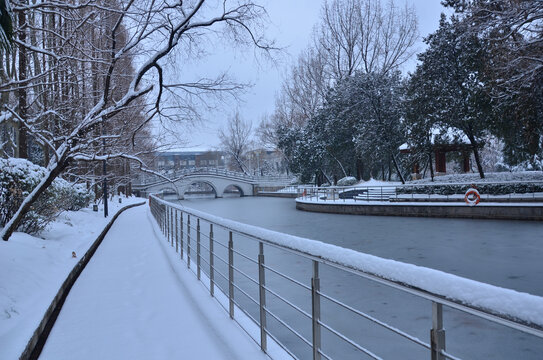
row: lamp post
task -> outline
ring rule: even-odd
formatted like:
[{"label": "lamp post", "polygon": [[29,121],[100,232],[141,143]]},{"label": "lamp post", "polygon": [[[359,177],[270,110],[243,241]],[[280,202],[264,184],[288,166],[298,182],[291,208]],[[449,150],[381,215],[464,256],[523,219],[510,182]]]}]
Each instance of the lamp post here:
[{"label": "lamp post", "polygon": [[107,168],[106,161],[104,158],[103,163],[103,174],[104,178],[103,183],[103,192],[104,210],[104,217],[108,217],[108,204],[107,185]]},{"label": "lamp post", "polygon": [[[107,185],[107,167],[106,160],[104,157],[103,161],[103,190],[104,212],[104,217],[108,217],[108,206]],[[104,135],[104,124],[102,119],[102,132],[103,151],[105,157],[106,154],[106,143]]]}]

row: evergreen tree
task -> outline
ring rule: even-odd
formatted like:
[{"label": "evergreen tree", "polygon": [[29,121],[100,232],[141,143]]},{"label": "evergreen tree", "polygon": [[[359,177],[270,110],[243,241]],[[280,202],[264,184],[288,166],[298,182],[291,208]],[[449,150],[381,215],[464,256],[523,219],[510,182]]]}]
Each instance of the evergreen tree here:
[{"label": "evergreen tree", "polygon": [[0,0],[0,50],[8,52],[10,51],[13,33],[12,16],[11,9],[9,4],[9,0]]},{"label": "evergreen tree", "polygon": [[490,95],[486,76],[488,55],[486,43],[468,31],[469,27],[466,23],[453,16],[449,21],[442,14],[439,29],[425,39],[428,49],[418,57],[421,63],[417,68],[411,79],[411,89],[415,83],[418,90],[411,94],[411,101],[416,101],[421,111],[418,118],[429,122],[423,127],[427,130],[431,128],[449,132],[458,142],[461,135],[465,136],[471,145],[480,177],[485,178],[479,153],[479,149],[483,144],[483,137],[487,133],[493,118]]},{"label": "evergreen tree", "polygon": [[469,35],[483,39],[489,46],[489,56],[487,74],[491,80],[488,85],[491,92],[495,114],[495,120],[492,125],[492,132],[504,140],[505,148],[505,161],[510,164],[535,169],[543,169],[543,106],[540,100],[543,92],[543,25],[541,21],[543,17],[543,1],[524,0],[444,0],[444,5],[453,8],[464,23],[470,24]]}]

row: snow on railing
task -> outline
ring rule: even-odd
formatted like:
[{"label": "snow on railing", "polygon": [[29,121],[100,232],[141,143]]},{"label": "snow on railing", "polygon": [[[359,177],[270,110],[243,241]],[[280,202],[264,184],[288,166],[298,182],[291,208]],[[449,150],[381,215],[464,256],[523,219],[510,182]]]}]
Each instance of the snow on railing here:
[{"label": "snow on railing", "polygon": [[[266,352],[266,336],[280,343],[277,337],[266,325],[266,316],[270,317],[281,324],[304,343],[310,346],[315,358],[327,357],[321,347],[321,331],[325,329],[354,348],[373,358],[380,357],[320,319],[320,300],[325,299],[361,317],[369,320],[429,350],[436,359],[457,358],[445,352],[445,332],[443,328],[443,307],[455,309],[538,337],[543,339],[543,297],[532,295],[479,282],[436,270],[381,258],[330,244],[277,232],[218,217],[177,204],[172,204],[151,195],[150,202],[153,215],[176,251],[180,246],[182,258],[185,247],[189,266],[191,253],[197,253],[197,274],[200,279],[200,268],[201,252],[200,235],[204,233],[200,226],[201,222],[209,224],[210,229],[207,259],[210,294],[218,283],[215,279],[216,269],[213,262],[218,259],[228,267],[228,274],[220,274],[229,284],[223,291],[228,296],[230,316],[234,318],[234,305],[238,306],[260,327],[261,335],[260,342],[262,349]],[[325,265],[331,267],[432,302],[432,324],[430,344],[425,342],[374,317],[350,306],[320,290],[319,281],[319,267]],[[312,264],[311,287],[283,273],[281,263],[272,262],[268,256],[264,265],[264,248],[281,249],[310,260]],[[271,290],[265,283],[267,274],[276,275],[309,291],[312,305],[310,314],[286,299],[288,294],[280,294],[278,289]],[[266,307],[266,297],[271,295],[281,300],[311,320],[312,334],[310,339],[294,329],[298,324],[283,319]],[[248,296],[260,308],[258,320],[251,316],[234,295],[234,289]],[[236,245],[239,238],[249,239],[259,246],[258,256],[254,259],[234,247],[234,234]],[[258,298],[251,297],[234,278],[234,273],[240,273],[259,286]],[[253,262],[258,270],[258,279],[254,279],[247,271],[234,266],[234,254],[236,258],[244,258]],[[214,239],[213,227],[225,230],[229,235],[228,243]],[[214,252],[214,244],[226,248],[228,256],[221,257]],[[194,252],[194,234],[191,241],[191,230],[197,234],[197,244]],[[292,354],[292,350],[284,346],[285,350]]]}]

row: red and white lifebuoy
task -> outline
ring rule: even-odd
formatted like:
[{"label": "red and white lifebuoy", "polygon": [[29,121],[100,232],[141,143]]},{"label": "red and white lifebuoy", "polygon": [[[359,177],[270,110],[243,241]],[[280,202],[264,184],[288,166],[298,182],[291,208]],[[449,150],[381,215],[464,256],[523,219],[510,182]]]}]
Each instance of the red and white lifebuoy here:
[{"label": "red and white lifebuoy", "polygon": [[470,188],[466,191],[464,199],[466,203],[470,206],[474,206],[478,204],[479,203],[481,198],[479,193],[477,189],[471,188]]}]

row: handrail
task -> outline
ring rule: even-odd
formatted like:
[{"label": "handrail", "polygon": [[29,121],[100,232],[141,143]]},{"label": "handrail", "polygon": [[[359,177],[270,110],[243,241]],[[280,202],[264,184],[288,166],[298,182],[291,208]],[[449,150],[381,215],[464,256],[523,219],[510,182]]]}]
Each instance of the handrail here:
[{"label": "handrail", "polygon": [[[266,334],[270,331],[266,328],[265,315],[271,312],[265,305],[266,294],[272,294],[265,283],[265,271],[277,272],[269,262],[264,265],[264,245],[287,251],[310,260],[313,264],[313,274],[311,282],[313,337],[312,343],[314,358],[319,358],[322,353],[320,342],[320,328],[332,328],[320,320],[320,298],[333,299],[329,294],[325,294],[320,290],[318,265],[324,264],[432,302],[434,311],[432,311],[433,324],[430,348],[436,359],[455,358],[445,352],[445,333],[443,329],[442,307],[452,308],[543,339],[543,297],[532,295],[477,282],[431,269],[380,258],[316,241],[279,233],[221,218],[162,200],[155,196],[150,196],[150,204],[153,215],[167,235],[175,232],[169,228],[174,223],[167,214],[177,213],[194,220],[207,222],[216,228],[221,228],[228,232],[232,240],[234,234],[258,243],[260,248],[258,260],[261,313],[260,325],[261,331],[261,348],[266,351]],[[231,289],[239,289],[239,284],[235,284],[234,271],[241,272],[234,265],[234,254],[239,253],[238,249],[234,252],[233,242],[229,243],[228,248],[221,252],[229,252],[228,260],[221,258],[231,270],[229,275],[220,274],[229,282]],[[517,308],[511,309],[497,299],[514,299]],[[214,287],[213,272],[219,272],[210,265],[210,293]],[[223,290],[234,305],[234,292]],[[213,249],[213,230],[210,234],[210,249]],[[211,251],[210,260],[220,256]],[[179,241],[183,244],[183,238],[175,240],[176,248]],[[417,338],[398,329],[405,336]],[[350,339],[339,332],[339,338]],[[287,299],[282,294],[278,294],[283,301]],[[232,306],[230,312],[233,318],[234,312]],[[363,348],[359,343],[354,348]],[[486,295],[481,299],[481,292]],[[302,286],[304,292],[308,287]],[[169,241],[174,242],[170,235]],[[449,288],[463,290],[456,291]],[[294,324],[287,324],[290,328]]]},{"label": "handrail", "polygon": [[146,187],[163,183],[179,181],[188,176],[195,175],[193,176],[204,175],[219,175],[230,178],[252,182],[271,182],[278,181],[283,183],[292,181],[292,177],[286,176],[269,176],[251,175],[240,172],[230,171],[225,169],[209,168],[191,168],[177,171],[172,174],[173,176],[168,180],[159,178],[155,175],[149,176],[146,178],[153,178],[153,181],[149,182],[144,181],[139,184],[134,184],[133,187]]}]

